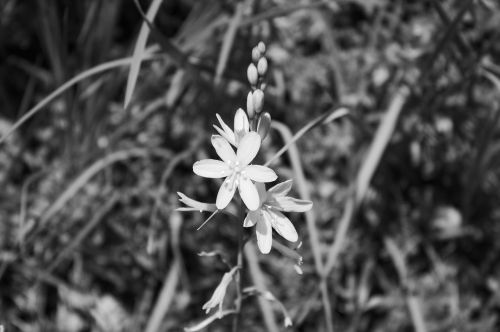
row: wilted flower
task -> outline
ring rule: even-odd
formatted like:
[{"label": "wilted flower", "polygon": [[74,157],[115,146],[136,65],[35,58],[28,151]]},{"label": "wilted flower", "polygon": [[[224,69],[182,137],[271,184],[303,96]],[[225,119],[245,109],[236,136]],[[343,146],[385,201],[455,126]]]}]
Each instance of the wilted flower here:
[{"label": "wilted flower", "polygon": [[234,131],[229,128],[225,123],[219,115],[220,114],[216,114],[217,119],[218,119],[222,129],[214,124],[214,127],[218,133],[234,146],[238,147],[239,143],[244,136],[249,132],[249,121],[247,115],[243,109],[239,108],[235,113],[234,124]]},{"label": "wilted flower", "polygon": [[211,298],[203,305],[202,309],[207,313],[209,313],[211,309],[215,308],[215,307],[219,306],[219,313],[223,312],[222,311],[222,307],[227,288],[231,281],[235,272],[236,272],[237,268],[233,268],[230,272],[225,273],[219,284],[216,288]]},{"label": "wilted flower", "polygon": [[212,135],[212,143],[218,155],[222,160],[209,159],[198,161],[193,165],[193,169],[194,173],[200,176],[210,178],[226,178],[220,188],[217,195],[216,201],[216,205],[219,210],[223,209],[228,205],[235,193],[236,187],[238,187],[241,198],[249,210],[256,210],[259,206],[259,195],[256,187],[252,181],[261,182],[271,182],[276,180],[277,176],[273,170],[267,167],[259,165],[249,165],[258,153],[261,143],[261,137],[255,132],[249,132],[240,140],[236,154],[226,139],[218,135]]},{"label": "wilted flower", "polygon": [[279,234],[287,240],[293,242],[298,241],[298,235],[292,223],[281,211],[288,212],[304,212],[312,209],[312,202],[305,200],[301,200],[286,196],[290,190],[293,182],[289,180],[273,186],[266,193],[264,184],[260,183],[256,183],[259,195],[259,205],[257,209],[248,213],[244,221],[244,227],[251,227],[256,225],[256,229],[257,243],[260,250],[263,254],[269,253],[272,245],[272,227]]}]

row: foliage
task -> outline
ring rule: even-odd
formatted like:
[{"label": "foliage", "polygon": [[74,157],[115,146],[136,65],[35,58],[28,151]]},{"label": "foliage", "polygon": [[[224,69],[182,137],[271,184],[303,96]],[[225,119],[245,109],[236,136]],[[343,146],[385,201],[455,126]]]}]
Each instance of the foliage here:
[{"label": "foliage", "polygon": [[[151,1],[5,1],[0,4],[0,75],[4,84],[0,85],[0,197],[0,323],[9,331],[147,331],[180,330],[206,318],[201,310],[228,269],[226,262],[238,246],[234,219],[220,213],[200,231],[195,231],[208,214],[178,213],[178,192],[212,203],[219,185],[193,175],[193,161],[214,157],[208,138],[218,112],[228,124],[238,106],[245,109],[248,87],[245,76],[253,45],[263,39],[268,47],[269,72],[264,109],[279,122],[261,148],[267,161],[299,130],[316,119],[321,119],[272,165],[279,177],[299,183],[294,196],[314,201],[314,209],[304,217],[296,213],[292,218],[303,243],[299,249],[284,242],[268,256],[245,250],[246,263],[252,267],[242,282],[258,281],[273,294],[251,289],[262,296],[245,299],[241,330],[281,330],[281,301],[297,331],[337,331],[497,331],[500,325],[499,216],[500,187],[498,130],[500,81],[499,4],[494,1],[429,0],[424,2],[339,0],[335,1],[164,1],[153,16],[144,52],[137,40]],[[340,108],[348,109],[349,117],[328,121],[328,115]],[[210,326],[215,331],[230,329],[229,323],[221,319]],[[137,76],[130,74],[130,64],[141,60]],[[297,255],[302,256],[301,275],[296,272]],[[17,120],[28,114],[25,121],[9,134]],[[62,86],[50,99],[43,99]]]}]

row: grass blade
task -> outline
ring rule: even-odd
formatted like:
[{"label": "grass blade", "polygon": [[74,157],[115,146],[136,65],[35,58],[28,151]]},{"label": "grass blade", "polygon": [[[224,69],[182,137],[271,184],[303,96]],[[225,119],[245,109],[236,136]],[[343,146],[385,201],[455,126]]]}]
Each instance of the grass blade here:
[{"label": "grass blade", "polygon": [[215,84],[218,85],[220,81],[226,67],[232,47],[242,16],[244,7],[243,8],[243,3],[238,3],[236,7],[234,15],[229,24],[228,30],[225,35],[221,50],[219,56],[219,60],[217,64],[215,76]]},{"label": "grass blade", "polygon": [[[102,72],[119,67],[132,64],[132,58],[123,58],[100,64],[77,75],[62,85],[32,108],[18,120],[14,124],[0,139],[0,145],[16,130],[45,106],[68,89],[74,85],[87,78]],[[151,60],[158,56],[152,53],[157,49],[155,48],[151,48],[144,56],[143,60]]]},{"label": "grass blade", "polygon": [[[128,77],[125,95],[124,104],[124,108],[126,108],[130,101],[137,82],[139,72],[146,44],[150,31],[148,24],[145,22],[143,22],[141,27],[137,41],[135,45],[132,60]],[[153,21],[160,7],[163,0],[153,0],[147,12],[146,16],[149,21]]]}]

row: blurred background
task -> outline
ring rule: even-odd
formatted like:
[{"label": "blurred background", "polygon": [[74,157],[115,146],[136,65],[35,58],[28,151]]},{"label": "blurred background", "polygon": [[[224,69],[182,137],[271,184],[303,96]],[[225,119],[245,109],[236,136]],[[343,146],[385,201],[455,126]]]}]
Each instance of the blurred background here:
[{"label": "blurred background", "polygon": [[[265,108],[279,125],[267,138],[261,150],[261,161],[269,160],[301,128],[343,106],[350,114],[334,121],[319,121],[272,165],[281,179],[294,178],[293,196],[312,199],[314,207],[310,214],[289,214],[302,239],[301,247],[274,236],[285,247],[262,256],[255,248],[255,237],[247,243],[243,284],[269,290],[280,303],[253,296],[243,302],[240,331],[498,331],[500,327],[500,131],[500,3],[490,0],[438,0],[416,1],[376,0],[282,0],[206,1],[184,0],[145,1],[123,0],[1,0],[0,5],[0,265],[0,323],[8,331],[182,331],[208,317],[201,308],[228,269],[224,261],[235,264],[238,224],[220,215],[196,232],[208,213],[179,213],[178,190],[203,202],[215,202],[218,183],[193,175],[192,164],[197,160],[216,157],[209,141],[218,112],[231,127],[236,108],[245,108],[249,87],[246,77],[252,49],[261,39],[267,46],[268,69]],[[209,331],[231,331],[231,318],[223,318],[203,329]],[[223,307],[231,308],[235,291],[229,290]],[[283,307],[293,322],[292,328],[283,326]],[[138,6],[153,24],[148,30]]]}]

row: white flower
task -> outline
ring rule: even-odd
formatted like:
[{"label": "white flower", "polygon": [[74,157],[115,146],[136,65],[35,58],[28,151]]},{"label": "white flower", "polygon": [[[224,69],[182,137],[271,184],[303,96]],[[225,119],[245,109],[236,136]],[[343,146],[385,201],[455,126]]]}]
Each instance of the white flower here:
[{"label": "white flower", "polygon": [[267,167],[258,165],[249,165],[258,153],[261,143],[261,137],[255,132],[248,132],[239,142],[236,154],[226,139],[218,135],[213,135],[211,141],[218,155],[222,160],[209,159],[198,161],[193,165],[193,169],[194,173],[200,176],[210,178],[226,178],[220,188],[217,195],[216,204],[217,209],[222,210],[228,205],[235,193],[236,187],[238,187],[241,198],[249,210],[256,210],[259,206],[259,196],[257,189],[252,181],[263,182],[271,182],[276,180],[277,176],[273,170]]},{"label": "white flower", "polygon": [[257,224],[256,229],[257,243],[260,250],[263,254],[269,253],[272,245],[272,227],[279,234],[287,240],[293,242],[298,241],[298,235],[292,223],[281,211],[288,212],[304,212],[312,209],[312,202],[305,200],[301,200],[286,196],[290,190],[293,182],[289,180],[273,186],[266,193],[264,184],[260,183],[256,183],[260,199],[259,206],[257,209],[248,213],[244,221],[244,227],[251,227]]},{"label": "white flower", "polygon": [[234,124],[234,131],[230,129],[230,127],[226,125],[218,113],[216,116],[222,128],[215,125],[214,126],[218,133],[234,146],[238,147],[241,140],[249,131],[249,121],[247,115],[243,109],[239,108],[235,113]]}]

